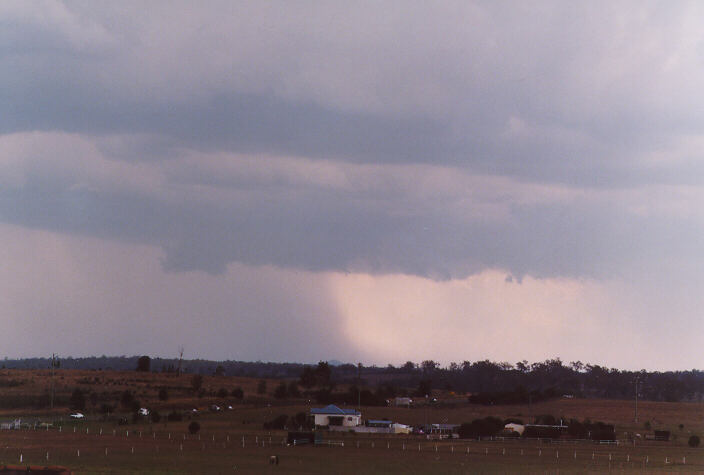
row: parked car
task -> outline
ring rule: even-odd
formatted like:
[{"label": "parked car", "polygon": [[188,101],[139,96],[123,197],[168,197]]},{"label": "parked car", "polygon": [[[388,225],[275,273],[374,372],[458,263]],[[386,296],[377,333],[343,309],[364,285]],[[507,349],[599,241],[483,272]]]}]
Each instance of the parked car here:
[{"label": "parked car", "polygon": [[77,412],[69,415],[73,419],[83,419],[85,416],[81,413],[79,412]]}]

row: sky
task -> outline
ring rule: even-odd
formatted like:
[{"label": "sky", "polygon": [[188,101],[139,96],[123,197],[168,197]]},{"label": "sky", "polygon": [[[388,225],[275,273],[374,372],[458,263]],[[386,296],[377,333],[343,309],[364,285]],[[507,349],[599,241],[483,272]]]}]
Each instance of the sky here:
[{"label": "sky", "polygon": [[232,2],[0,1],[0,326],[0,357],[119,355],[176,356],[181,345],[187,358],[313,362],[331,360],[383,365],[416,361],[542,361],[550,357],[627,369],[669,370],[703,368],[704,241],[704,4],[692,1],[536,1]]}]

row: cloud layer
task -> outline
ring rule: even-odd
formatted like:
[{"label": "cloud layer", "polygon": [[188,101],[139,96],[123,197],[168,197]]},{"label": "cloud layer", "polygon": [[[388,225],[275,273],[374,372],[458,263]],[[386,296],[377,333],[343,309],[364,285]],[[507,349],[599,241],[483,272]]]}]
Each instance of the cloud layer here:
[{"label": "cloud layer", "polygon": [[[0,58],[8,73],[0,75],[0,208],[4,247],[28,251],[24,233],[44,237],[33,242],[50,266],[56,240],[120,250],[122,256],[102,263],[113,272],[134,275],[137,282],[169,282],[155,294],[168,301],[188,281],[194,305],[183,327],[195,332],[209,316],[224,323],[230,285],[267,301],[261,328],[250,321],[257,312],[234,309],[231,322],[249,322],[247,335],[259,335],[282,319],[297,322],[302,340],[321,325],[334,335],[369,311],[379,323],[411,306],[434,307],[422,321],[465,322],[457,310],[473,301],[472,333],[499,311],[508,323],[492,331],[493,341],[510,334],[512,313],[480,303],[495,298],[529,309],[539,304],[514,290],[535,286],[546,315],[564,314],[566,321],[593,322],[594,332],[605,331],[611,307],[619,310],[625,346],[636,346],[663,332],[664,318],[681,330],[694,323],[697,300],[688,293],[704,282],[701,253],[704,132],[704,100],[698,87],[704,80],[704,10],[698,2],[565,4],[561,2],[486,2],[313,4],[212,2],[91,3],[48,1],[38,3],[4,2],[0,7]],[[12,300],[11,315],[46,315],[27,307],[32,281],[12,278],[23,273],[21,261],[13,260],[2,275],[24,290],[24,298]],[[329,348],[378,359],[394,357],[347,336]],[[430,288],[427,301],[404,300],[389,308],[374,289],[380,287],[393,303],[403,286]],[[84,315],[66,327],[75,330],[96,308],[78,298],[57,315]],[[324,353],[297,353],[300,344],[277,342],[276,358],[325,358]],[[475,294],[454,298],[453,287],[474,279],[483,281],[481,302]],[[574,349],[580,333],[565,330],[551,317],[555,337]],[[132,315],[155,304],[152,292],[137,292]],[[129,256],[145,253],[158,268],[128,267]],[[563,285],[573,289],[609,306],[589,306],[590,298],[562,299]],[[105,322],[119,322],[124,311],[114,302],[104,308]],[[166,306],[154,317],[150,335],[168,318]],[[101,268],[76,269],[88,282]],[[254,346],[240,357],[268,359]],[[45,285],[66,297],[74,287]],[[564,346],[544,343],[546,358]],[[305,287],[301,295],[291,295],[285,288]],[[631,361],[616,351],[609,361]],[[210,346],[225,355],[226,342]],[[662,357],[671,364],[688,366],[682,360]],[[407,340],[419,346],[410,328]]]}]

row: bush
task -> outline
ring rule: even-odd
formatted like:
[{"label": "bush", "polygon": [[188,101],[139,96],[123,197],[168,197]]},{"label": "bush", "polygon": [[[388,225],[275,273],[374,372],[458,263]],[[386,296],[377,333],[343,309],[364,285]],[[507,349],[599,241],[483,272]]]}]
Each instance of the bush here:
[{"label": "bush", "polygon": [[156,410],[152,410],[150,414],[151,420],[154,423],[159,423],[161,419],[161,417],[158,411]]},{"label": "bush", "polygon": [[220,388],[217,393],[217,397],[221,399],[223,399],[227,397],[228,395],[228,391],[224,388]]},{"label": "bush", "polygon": [[151,359],[149,356],[142,356],[138,359],[136,371],[143,372],[148,372],[150,371]]},{"label": "bush", "polygon": [[237,398],[235,399],[242,400],[244,396],[244,394],[243,390],[241,387],[237,387],[233,389],[231,393],[232,397]]},{"label": "bush", "polygon": [[697,435],[691,435],[688,441],[688,445],[693,448],[695,448],[699,446],[701,441],[700,442],[700,437]]},{"label": "bush", "polygon": [[287,396],[287,387],[286,383],[282,381],[276,388],[274,393],[274,397],[278,399],[285,399]]},{"label": "bush", "polygon": [[460,438],[471,438],[493,436],[497,435],[504,427],[502,420],[494,417],[487,417],[483,419],[476,419],[470,423],[465,423],[460,426],[458,433]]},{"label": "bush", "polygon": [[200,429],[200,425],[198,422],[194,421],[190,423],[188,427],[188,430],[190,434],[194,434],[198,433]]},{"label": "bush", "polygon": [[161,388],[158,393],[158,396],[159,400],[164,401],[168,400],[168,392],[166,388]]},{"label": "bush", "polygon": [[273,420],[264,423],[264,429],[273,430],[277,430],[284,429],[288,420],[288,416],[286,414],[282,414],[278,416]]},{"label": "bush", "polygon": [[168,421],[172,422],[176,422],[181,421],[183,417],[182,414],[173,410],[172,412],[168,414],[167,419]]},{"label": "bush", "polygon": [[70,408],[73,410],[83,410],[85,407],[85,398],[84,393],[80,389],[76,388],[73,392],[70,399]]},{"label": "bush", "polygon": [[201,388],[203,383],[203,378],[200,374],[196,374],[192,376],[191,381],[191,386],[194,391],[194,392],[198,392]]}]

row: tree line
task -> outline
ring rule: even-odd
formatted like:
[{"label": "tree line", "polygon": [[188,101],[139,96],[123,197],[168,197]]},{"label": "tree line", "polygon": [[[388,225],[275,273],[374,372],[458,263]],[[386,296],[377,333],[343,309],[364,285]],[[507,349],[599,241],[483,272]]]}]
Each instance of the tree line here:
[{"label": "tree line", "polygon": [[[637,390],[639,398],[658,401],[701,401],[704,396],[704,372],[695,369],[686,371],[630,371],[583,363],[579,361],[566,363],[557,358],[531,363],[525,360],[514,363],[483,361],[452,363],[444,367],[431,359],[417,363],[409,361],[402,365],[370,366],[347,364],[316,364],[235,361],[189,360],[150,358],[148,370],[154,372],[176,372],[176,368],[182,367],[182,372],[194,374],[212,374],[272,379],[297,380],[303,388],[326,388],[332,391],[337,384],[351,384],[364,389],[355,390],[358,399],[362,390],[368,399],[371,394],[386,397],[397,395],[425,396],[435,389],[447,390],[462,394],[470,393],[470,402],[484,404],[521,403],[566,395],[589,398],[634,399]],[[101,356],[78,358],[65,357],[59,360],[58,367],[65,369],[124,370],[146,369],[146,360],[137,356]],[[28,358],[24,359],[6,359],[2,361],[3,368],[36,369],[50,368],[51,358]],[[279,388],[281,394],[296,391],[293,387]],[[354,393],[346,396],[353,400]]]}]

